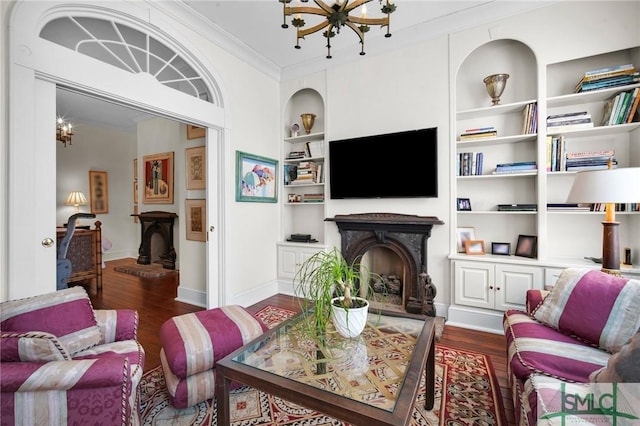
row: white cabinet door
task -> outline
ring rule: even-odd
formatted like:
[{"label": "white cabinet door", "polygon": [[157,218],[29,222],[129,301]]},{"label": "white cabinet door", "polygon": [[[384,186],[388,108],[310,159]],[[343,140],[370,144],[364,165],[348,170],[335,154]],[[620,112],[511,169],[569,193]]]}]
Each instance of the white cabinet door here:
[{"label": "white cabinet door", "polygon": [[526,291],[531,289],[543,287],[543,278],[542,269],[537,267],[514,265],[495,265],[495,278],[496,278],[494,291],[495,297],[495,309],[505,311],[509,309],[524,309],[525,303]]},{"label": "white cabinet door", "polygon": [[493,309],[494,305],[493,297],[493,285],[495,278],[494,265],[490,264],[474,262],[455,262],[455,303],[458,304],[483,308]]},{"label": "white cabinet door", "polygon": [[324,248],[318,247],[311,248],[305,247],[298,247],[291,245],[278,245],[278,276],[279,278],[292,280],[295,276],[301,264],[316,253],[322,250]]}]

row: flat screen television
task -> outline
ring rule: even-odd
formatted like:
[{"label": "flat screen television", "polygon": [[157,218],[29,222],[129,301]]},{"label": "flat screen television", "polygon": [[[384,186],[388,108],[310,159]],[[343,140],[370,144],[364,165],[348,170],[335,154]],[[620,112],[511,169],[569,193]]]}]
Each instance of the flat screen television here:
[{"label": "flat screen television", "polygon": [[329,186],[331,199],[374,198],[415,198],[419,197],[436,198],[438,193],[437,127],[332,141],[329,142]]}]

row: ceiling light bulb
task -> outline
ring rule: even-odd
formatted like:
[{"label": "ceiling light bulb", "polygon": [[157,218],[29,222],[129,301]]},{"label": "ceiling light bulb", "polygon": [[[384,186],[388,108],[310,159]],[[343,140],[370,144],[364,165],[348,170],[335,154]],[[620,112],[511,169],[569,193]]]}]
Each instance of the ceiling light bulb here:
[{"label": "ceiling light bulb", "polygon": [[366,18],[367,8],[365,3],[362,7],[362,11],[361,16],[362,18]]}]

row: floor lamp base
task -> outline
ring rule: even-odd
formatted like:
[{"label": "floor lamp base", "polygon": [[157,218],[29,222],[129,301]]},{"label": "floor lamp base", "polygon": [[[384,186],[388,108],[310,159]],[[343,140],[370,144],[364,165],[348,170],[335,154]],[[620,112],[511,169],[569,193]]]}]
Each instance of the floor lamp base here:
[{"label": "floor lamp base", "polygon": [[620,264],[619,241],[619,222],[602,222],[603,228],[603,256],[602,271],[614,275],[620,275]]}]

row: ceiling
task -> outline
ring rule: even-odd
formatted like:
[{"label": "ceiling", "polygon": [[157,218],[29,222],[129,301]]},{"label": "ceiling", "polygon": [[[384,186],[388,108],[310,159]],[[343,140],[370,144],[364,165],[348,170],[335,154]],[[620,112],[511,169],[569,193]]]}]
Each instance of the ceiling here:
[{"label": "ceiling", "polygon": [[[300,42],[301,49],[295,49],[295,28],[291,25],[286,29],[281,28],[283,20],[282,5],[278,0],[232,0],[214,1],[192,0],[175,0],[169,4],[173,7],[179,7],[198,22],[200,28],[211,27],[215,34],[227,39],[235,49],[227,49],[233,54],[256,59],[255,64],[268,64],[271,70],[278,69],[281,76],[303,75],[350,61],[361,60],[359,38],[349,29],[344,29],[332,39],[332,59],[326,59],[326,40],[320,32],[308,36]],[[369,56],[396,49],[406,45],[496,20],[554,3],[547,1],[477,1],[395,0],[398,9],[391,16],[390,29],[393,37],[384,38],[386,31],[374,26],[366,35],[365,52]],[[81,123],[130,131],[136,129],[136,123],[149,117],[144,113],[82,95],[59,89],[57,100],[57,113],[77,125]],[[367,17],[381,16],[378,1],[374,0],[368,4]],[[312,25],[318,22],[304,15],[304,19]],[[324,0],[330,4],[334,0]],[[313,6],[311,1],[305,5]]]}]

